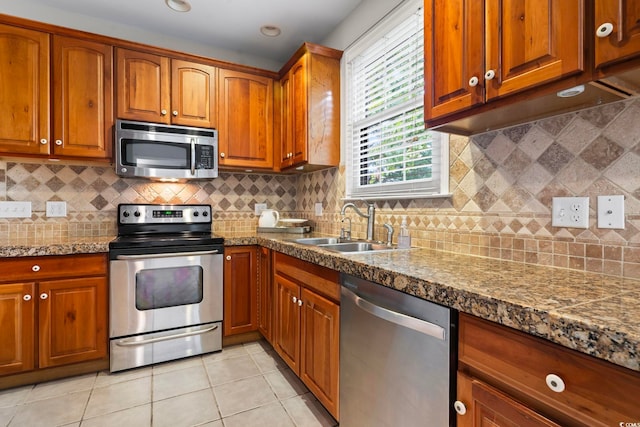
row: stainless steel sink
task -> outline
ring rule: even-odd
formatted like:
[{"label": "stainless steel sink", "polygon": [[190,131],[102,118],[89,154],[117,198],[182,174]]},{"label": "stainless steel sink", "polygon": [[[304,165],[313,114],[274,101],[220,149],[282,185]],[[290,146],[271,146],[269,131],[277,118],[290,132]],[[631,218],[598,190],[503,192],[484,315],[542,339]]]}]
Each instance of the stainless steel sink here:
[{"label": "stainless steel sink", "polygon": [[369,242],[346,242],[348,243],[325,244],[316,245],[320,248],[332,251],[343,253],[356,253],[386,251],[392,250],[396,249],[396,246],[387,246],[386,244]]},{"label": "stainless steel sink", "polygon": [[290,241],[301,244],[310,245],[318,245],[335,244],[339,243],[339,239],[330,237],[318,237],[316,238],[307,238],[291,239]]}]

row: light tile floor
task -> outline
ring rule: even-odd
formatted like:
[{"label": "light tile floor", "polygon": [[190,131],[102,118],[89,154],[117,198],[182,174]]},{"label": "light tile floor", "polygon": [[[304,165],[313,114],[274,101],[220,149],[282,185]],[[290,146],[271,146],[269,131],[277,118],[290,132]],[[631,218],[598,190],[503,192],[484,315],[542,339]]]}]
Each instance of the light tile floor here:
[{"label": "light tile floor", "polygon": [[322,427],[337,426],[336,422],[265,341],[224,348],[222,352],[112,374],[104,372],[0,391],[0,426],[19,427],[79,427],[115,426],[120,427],[177,427],[186,426],[231,427],[293,427],[297,426]]}]

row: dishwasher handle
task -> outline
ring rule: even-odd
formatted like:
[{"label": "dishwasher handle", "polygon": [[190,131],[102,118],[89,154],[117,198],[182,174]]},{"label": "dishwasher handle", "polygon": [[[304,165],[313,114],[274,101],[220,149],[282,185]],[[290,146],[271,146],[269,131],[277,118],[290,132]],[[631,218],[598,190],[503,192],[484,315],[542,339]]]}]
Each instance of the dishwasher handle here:
[{"label": "dishwasher handle", "polygon": [[381,307],[370,302],[357,295],[353,292],[343,286],[342,291],[343,295],[353,302],[356,306],[370,314],[393,323],[416,331],[430,336],[440,340],[445,341],[445,329],[438,325],[397,312]]}]

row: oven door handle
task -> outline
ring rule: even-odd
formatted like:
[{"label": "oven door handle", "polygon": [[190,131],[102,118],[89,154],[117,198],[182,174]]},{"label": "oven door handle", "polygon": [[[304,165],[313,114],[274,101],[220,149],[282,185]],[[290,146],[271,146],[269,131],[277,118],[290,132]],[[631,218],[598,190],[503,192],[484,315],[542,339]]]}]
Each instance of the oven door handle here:
[{"label": "oven door handle", "polygon": [[133,339],[128,339],[117,341],[115,344],[122,347],[138,346],[180,338],[203,334],[216,330],[219,326],[217,323],[216,325],[199,330],[181,333],[159,337],[136,341]]},{"label": "oven door handle", "polygon": [[117,255],[115,259],[122,260],[135,260],[146,259],[161,258],[174,257],[195,256],[199,256],[217,254],[221,252],[218,250],[211,250],[209,251],[202,251],[186,252],[170,253],[152,254],[130,255]]}]

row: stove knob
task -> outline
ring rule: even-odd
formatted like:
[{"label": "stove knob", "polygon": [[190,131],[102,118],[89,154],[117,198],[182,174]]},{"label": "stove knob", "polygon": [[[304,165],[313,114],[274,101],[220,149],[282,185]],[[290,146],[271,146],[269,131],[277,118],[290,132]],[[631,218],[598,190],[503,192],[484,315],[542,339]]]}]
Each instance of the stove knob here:
[{"label": "stove knob", "polygon": [[126,217],[125,218],[130,216],[130,213],[128,211],[124,211],[122,215],[124,216],[122,217]]},{"label": "stove knob", "polygon": [[198,211],[194,211],[193,215],[194,217],[198,217],[199,216],[199,212]]},{"label": "stove knob", "polygon": [[140,217],[140,215],[141,215],[139,211],[136,211],[134,214],[135,217]]},{"label": "stove knob", "polygon": [[208,216],[208,212],[207,211],[203,211],[203,216],[206,217]]}]

